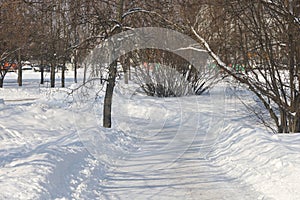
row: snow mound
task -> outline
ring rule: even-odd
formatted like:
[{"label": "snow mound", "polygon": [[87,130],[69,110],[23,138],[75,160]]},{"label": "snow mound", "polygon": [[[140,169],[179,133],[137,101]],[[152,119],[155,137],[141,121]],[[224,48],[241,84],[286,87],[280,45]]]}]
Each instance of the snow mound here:
[{"label": "snow mound", "polygon": [[[263,128],[259,128],[260,125],[254,127],[254,123],[240,114],[229,112],[227,114],[226,124],[213,152],[210,154],[210,158],[230,176],[239,179],[243,182],[252,186],[255,190],[260,192],[265,195],[265,197],[283,200],[290,199],[300,199],[300,167],[300,148],[299,144],[300,140],[300,134],[284,135],[274,135]],[[242,120],[245,122],[241,124]]]}]

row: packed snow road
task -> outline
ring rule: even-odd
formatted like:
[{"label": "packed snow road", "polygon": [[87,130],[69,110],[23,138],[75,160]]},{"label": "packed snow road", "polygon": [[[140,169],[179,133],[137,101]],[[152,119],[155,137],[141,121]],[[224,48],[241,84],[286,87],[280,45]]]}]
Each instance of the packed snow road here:
[{"label": "packed snow road", "polygon": [[[222,116],[218,116],[214,113],[218,111],[219,115],[223,115],[222,108],[217,108],[217,104],[222,103],[222,98],[212,99],[210,95],[201,97],[191,97],[178,99],[174,98],[155,101],[156,105],[148,106],[152,101],[146,98],[142,100],[124,101],[122,106],[116,99],[118,107],[122,112],[117,118],[116,122],[119,124],[134,116],[136,120],[137,114],[132,111],[132,106],[139,102],[140,106],[139,112],[141,118],[148,115],[148,125],[136,123],[139,120],[127,124],[132,132],[143,134],[143,139],[139,145],[138,151],[130,152],[125,158],[115,164],[113,169],[108,170],[106,180],[101,183],[102,193],[100,199],[258,199],[263,196],[254,191],[250,186],[243,184],[237,179],[228,177],[224,171],[210,160],[210,153],[214,147],[214,143],[219,135],[210,131],[217,131],[219,124],[216,120],[222,121]],[[142,105],[146,107],[142,110]]]},{"label": "packed snow road", "polygon": [[[116,165],[115,169],[107,171],[107,179],[100,185],[103,189],[100,199],[196,199],[258,199],[261,195],[253,191],[249,186],[242,184],[236,179],[228,177],[224,171],[215,165],[208,159],[201,157],[200,151],[202,150],[202,141],[195,140],[183,153],[181,146],[164,149],[163,146],[170,142],[170,138],[173,138],[174,132],[172,128],[165,128],[160,131],[163,135],[157,135],[150,140],[144,141],[141,145],[142,151],[147,153],[138,152],[126,160]],[[182,154],[175,159],[173,154],[179,155],[179,150]]]},{"label": "packed snow road", "polygon": [[[236,104],[226,103],[226,110],[224,104],[225,98],[219,92],[197,97],[158,99],[139,96],[127,98],[117,93],[114,97],[114,127],[109,131],[98,126],[101,121],[101,104],[87,102],[74,106],[63,90],[53,90],[52,93],[41,91],[38,95],[32,90],[7,89],[0,92],[16,93],[23,101],[8,101],[0,105],[1,114],[0,131],[0,199],[157,199],[273,199],[295,199],[299,197],[297,180],[293,179],[298,173],[300,146],[294,141],[300,141],[300,137],[283,141],[263,133],[257,133],[250,127],[241,127],[247,118],[237,110]],[[262,181],[270,171],[272,183]],[[258,154],[268,148],[268,157]],[[284,169],[294,170],[294,176],[290,176]],[[29,95],[39,99],[26,101]],[[273,184],[277,185],[277,190],[268,186]],[[236,128],[228,129],[232,126],[239,126]],[[261,175],[256,174],[260,170]]]}]

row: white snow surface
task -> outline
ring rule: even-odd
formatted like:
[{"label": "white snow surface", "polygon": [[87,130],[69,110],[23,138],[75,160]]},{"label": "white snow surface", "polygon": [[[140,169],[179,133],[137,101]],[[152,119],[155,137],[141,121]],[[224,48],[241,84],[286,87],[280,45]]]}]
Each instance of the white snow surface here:
[{"label": "white snow surface", "polygon": [[[264,129],[244,108],[242,104],[232,93],[225,84],[216,86],[209,94],[176,98],[156,98],[143,96],[135,92],[133,85],[125,86],[118,83],[113,100],[113,129],[101,129],[103,92],[95,99],[89,90],[79,90],[70,95],[70,89],[49,88],[38,83],[39,73],[25,72],[24,79],[24,86],[19,88],[15,83],[16,74],[11,73],[6,77],[4,86],[0,93],[0,199],[110,199],[252,199],[300,199],[300,134],[282,135],[275,135]],[[77,88],[72,83],[72,71],[67,74],[67,87]],[[250,103],[252,98],[245,97]]]}]

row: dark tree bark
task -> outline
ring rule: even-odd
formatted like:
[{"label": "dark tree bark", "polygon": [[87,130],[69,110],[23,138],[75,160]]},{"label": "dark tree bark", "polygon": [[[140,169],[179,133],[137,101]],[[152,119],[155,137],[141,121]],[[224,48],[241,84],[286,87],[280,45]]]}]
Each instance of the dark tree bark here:
[{"label": "dark tree bark", "polygon": [[22,86],[22,67],[21,63],[19,63],[18,68],[18,85],[21,86]]},{"label": "dark tree bark", "polygon": [[21,86],[22,86],[22,71],[21,56],[21,49],[19,49],[18,54],[18,85]]},{"label": "dark tree bark", "polygon": [[4,80],[1,76],[0,78],[0,88],[3,88],[3,84]]},{"label": "dark tree bark", "polygon": [[61,73],[62,71],[61,77],[61,87],[64,88],[65,86],[65,72],[66,68],[64,63],[63,65],[62,68],[62,69]]},{"label": "dark tree bark", "polygon": [[1,67],[0,70],[0,88],[3,88],[4,83],[4,79],[8,71],[8,70],[11,66],[11,65],[7,68],[1,68],[5,66],[0,66]]},{"label": "dark tree bark", "polygon": [[53,63],[51,64],[50,77],[50,87],[53,88],[55,87],[55,72],[56,68],[55,70],[55,64]]},{"label": "dark tree bark", "polygon": [[74,83],[77,83],[77,71],[78,65],[77,58],[78,60],[77,56],[77,52],[75,53],[74,62]]},{"label": "dark tree bark", "polygon": [[40,80],[40,84],[44,84],[44,66],[42,65],[40,69],[41,70],[40,73],[41,71],[40,76],[41,76]]},{"label": "dark tree bark", "polygon": [[40,84],[44,84],[44,66],[45,68],[43,61],[43,59],[41,59],[40,72]]},{"label": "dark tree bark", "polygon": [[107,82],[106,88],[104,101],[103,120],[103,126],[106,128],[111,128],[111,117],[112,103],[113,91],[114,91],[117,68],[117,61],[113,61],[109,67],[109,76]]}]

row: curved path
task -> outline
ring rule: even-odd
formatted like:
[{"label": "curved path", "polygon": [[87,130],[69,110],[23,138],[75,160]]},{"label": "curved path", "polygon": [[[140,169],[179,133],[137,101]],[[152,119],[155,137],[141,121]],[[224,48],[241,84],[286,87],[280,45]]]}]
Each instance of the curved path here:
[{"label": "curved path", "polygon": [[[72,119],[73,112],[67,109],[49,105],[31,103],[27,104],[7,106],[2,108],[6,112],[0,118],[12,121],[8,124],[0,124],[0,147],[0,165],[1,169],[0,176],[0,187],[3,192],[0,197],[10,199],[99,199],[103,200],[124,199],[214,199],[228,199],[232,200],[249,199],[263,199],[263,197],[249,186],[244,184],[238,179],[231,178],[222,170],[221,166],[216,165],[211,153],[214,149],[215,134],[220,126],[222,116],[218,117],[212,109],[221,109],[211,107],[214,103],[203,103],[212,99],[203,97],[199,105],[197,97],[188,97],[181,100],[166,100],[161,106],[155,107],[156,101],[147,103],[155,110],[147,110],[148,119],[143,126],[131,127],[136,137],[141,136],[135,148],[129,149],[126,154],[109,167],[105,167],[103,163],[92,156],[82,144],[76,133]],[[161,115],[168,118],[161,123],[156,123],[155,118],[159,121]],[[117,118],[120,122],[128,117],[126,113]],[[128,110],[127,114],[134,120],[142,122],[140,118],[133,119],[131,114]],[[94,117],[92,113],[86,113],[85,118]],[[145,105],[144,101],[139,105]],[[148,129],[143,129],[146,125]]]}]

